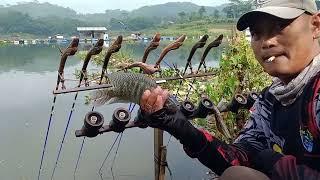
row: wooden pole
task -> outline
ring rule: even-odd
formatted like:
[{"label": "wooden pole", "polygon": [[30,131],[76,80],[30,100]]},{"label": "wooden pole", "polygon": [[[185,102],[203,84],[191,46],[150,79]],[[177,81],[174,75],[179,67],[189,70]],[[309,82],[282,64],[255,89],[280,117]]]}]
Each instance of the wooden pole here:
[{"label": "wooden pole", "polygon": [[154,152],[155,174],[155,180],[161,180],[159,179],[160,175],[161,158],[161,148],[163,145],[163,131],[155,128],[154,131]]},{"label": "wooden pole", "polygon": [[162,146],[161,149],[161,154],[160,169],[159,180],[165,180],[165,169],[167,165],[166,163],[167,161],[166,162],[166,157],[167,151],[166,146]]}]

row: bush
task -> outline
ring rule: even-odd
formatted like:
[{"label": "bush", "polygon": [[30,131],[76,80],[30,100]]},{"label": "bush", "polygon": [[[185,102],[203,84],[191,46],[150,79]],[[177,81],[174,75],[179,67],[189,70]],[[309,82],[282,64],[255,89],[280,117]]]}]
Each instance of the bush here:
[{"label": "bush", "polygon": [[[229,46],[225,50],[222,55],[219,68],[216,76],[208,81],[204,86],[206,88],[205,91],[212,100],[217,104],[223,98],[230,102],[236,93],[246,94],[253,91],[256,92],[260,92],[264,87],[268,86],[271,82],[271,78],[263,70],[259,63],[255,59],[254,55],[249,43],[243,35],[238,35],[234,38],[228,40]],[[224,119],[227,125],[229,130],[233,131],[232,134],[234,137],[242,127],[249,115],[248,111],[242,110],[237,114],[229,113],[224,114]],[[215,126],[209,123],[206,128],[213,132],[217,132]]]}]

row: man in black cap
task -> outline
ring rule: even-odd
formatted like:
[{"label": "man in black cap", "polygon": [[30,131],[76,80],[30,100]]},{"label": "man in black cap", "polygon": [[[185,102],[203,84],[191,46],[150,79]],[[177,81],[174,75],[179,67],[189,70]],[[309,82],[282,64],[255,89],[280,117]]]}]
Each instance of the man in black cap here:
[{"label": "man in black cap", "polygon": [[314,0],[256,0],[259,8],[241,16],[237,24],[238,31],[249,28],[252,36],[251,45],[257,60],[268,74],[274,77],[273,83],[263,91],[253,107],[250,118],[236,140],[231,144],[227,144],[217,139],[206,131],[195,128],[180,111],[171,112],[162,107],[168,96],[168,91],[158,87],[151,91],[147,90],[141,98],[141,109],[138,115],[146,121],[150,127],[159,128],[168,132],[178,139],[184,146],[185,150],[190,157],[198,158],[200,162],[221,176],[219,179],[296,179],[320,179],[320,64],[320,48],[318,40],[320,36],[320,17]]}]

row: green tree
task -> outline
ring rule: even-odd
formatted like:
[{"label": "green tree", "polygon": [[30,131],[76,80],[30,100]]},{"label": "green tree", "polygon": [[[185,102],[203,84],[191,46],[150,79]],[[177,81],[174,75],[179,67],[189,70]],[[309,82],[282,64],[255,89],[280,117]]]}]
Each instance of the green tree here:
[{"label": "green tree", "polygon": [[252,10],[252,8],[254,0],[229,0],[230,2],[223,10],[223,11],[226,15],[229,18],[233,18],[235,19],[239,17],[243,14],[251,10]]},{"label": "green tree", "polygon": [[320,1],[318,0],[315,1],[318,9],[320,8]]},{"label": "green tree", "polygon": [[186,14],[183,10],[182,12],[179,12],[178,15],[180,18],[180,19],[184,20],[186,16]]},{"label": "green tree", "polygon": [[219,10],[215,9],[213,15],[214,18],[219,18],[220,17],[220,13]]},{"label": "green tree", "polygon": [[199,14],[202,19],[203,16],[206,12],[206,10],[204,6],[201,6],[199,10],[198,11]]}]

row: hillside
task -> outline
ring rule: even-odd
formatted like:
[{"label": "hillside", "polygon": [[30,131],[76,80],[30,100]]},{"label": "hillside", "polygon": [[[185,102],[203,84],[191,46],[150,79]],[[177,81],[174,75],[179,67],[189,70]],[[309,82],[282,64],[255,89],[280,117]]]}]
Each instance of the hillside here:
[{"label": "hillside", "polygon": [[24,3],[18,3],[18,4],[3,8],[6,9],[8,11],[15,11],[20,12],[24,14],[27,14],[33,18],[45,17],[50,16],[65,17],[69,17],[67,18],[73,17],[77,15],[76,11],[73,10],[69,8],[65,8],[57,5],[55,5],[48,3],[47,3],[27,2],[22,2]]},{"label": "hillside", "polygon": [[[155,16],[162,17],[174,17],[180,12],[184,11],[186,13],[197,12],[201,6],[188,2],[173,2],[162,4],[149,6],[145,6],[131,11],[119,10],[120,9],[112,10],[106,10],[105,13],[80,14],[73,10],[72,9],[48,3],[30,2],[24,2],[20,3],[6,7],[0,5],[0,11],[17,11],[23,14],[27,14],[33,18],[45,17],[52,16],[63,17],[74,18],[82,20],[104,21],[108,21],[113,18],[121,18],[125,16],[132,17],[143,17],[147,18]],[[212,14],[216,8],[214,7],[205,6],[207,14]]]},{"label": "hillside", "polygon": [[[40,3],[36,1],[31,2],[24,2],[13,5],[0,6],[0,35],[9,36],[12,34],[28,34],[38,36],[50,36],[57,33],[68,35],[72,35],[76,33],[76,26],[105,26],[111,31],[140,31],[144,29],[156,29],[160,26],[165,27],[171,24],[180,23],[187,23],[205,18],[208,19],[213,18],[218,19],[212,15],[216,12],[216,7],[204,7],[188,2],[174,2],[156,5],[142,7],[131,11],[127,11],[118,9],[114,10],[107,10],[103,13],[85,14],[81,14],[71,9],[48,3]],[[217,9],[221,10],[224,6],[219,6]],[[220,18],[224,18],[222,13],[220,11]],[[202,8],[202,14],[199,14],[199,9]],[[181,14],[185,14],[182,18]]]},{"label": "hillside", "polygon": [[[178,13],[182,11],[186,13],[196,12],[202,7],[195,4],[188,2],[171,2],[169,3],[161,4],[159,5],[145,6],[132,11],[130,14],[131,17],[141,16],[144,17],[154,17],[152,16],[161,17],[173,17],[177,16]],[[215,8],[206,6],[205,7],[207,14],[211,14],[214,12]]]}]

